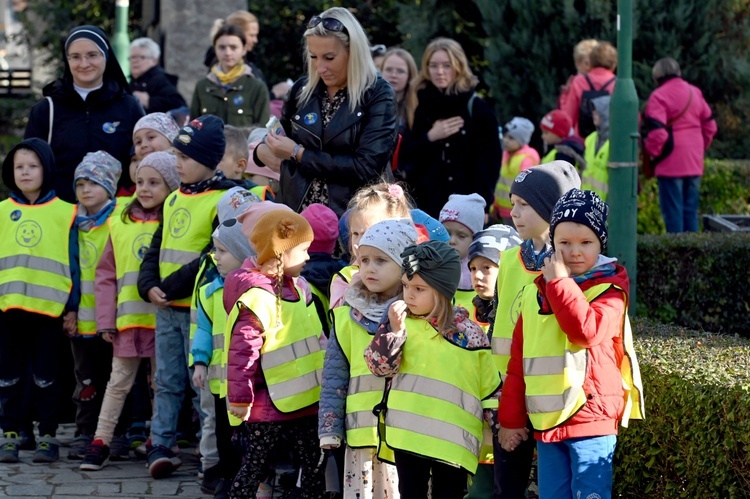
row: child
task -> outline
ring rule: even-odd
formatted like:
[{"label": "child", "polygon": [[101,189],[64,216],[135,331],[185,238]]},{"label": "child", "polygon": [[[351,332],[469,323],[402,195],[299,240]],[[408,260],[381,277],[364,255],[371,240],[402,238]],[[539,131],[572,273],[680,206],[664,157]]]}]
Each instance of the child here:
[{"label": "child", "polygon": [[10,198],[0,202],[0,237],[3,243],[0,247],[0,408],[0,426],[4,434],[0,441],[0,463],[18,463],[22,431],[33,447],[33,416],[39,417],[39,435],[32,460],[36,463],[57,461],[59,457],[59,442],[55,439],[59,406],[60,387],[57,379],[60,354],[63,344],[61,330],[74,331],[79,298],[78,238],[74,227],[75,206],[58,199],[53,188],[55,164],[53,151],[44,140],[31,138],[22,141],[9,152],[2,165],[2,181],[10,190]]},{"label": "child", "polygon": [[[224,130],[226,142],[226,149],[223,157],[217,168],[223,172],[227,179],[242,181],[243,177],[248,161],[248,150],[245,136],[240,129],[226,124]],[[248,186],[242,185],[247,188],[255,186],[254,185]]]},{"label": "child", "polygon": [[507,225],[512,225],[510,213],[512,206],[509,200],[510,185],[518,174],[522,171],[539,164],[539,154],[529,144],[535,127],[527,118],[515,117],[504,126],[503,141],[503,154],[500,174],[495,190],[495,200],[491,212],[495,219]]},{"label": "child", "polygon": [[77,407],[75,420],[76,432],[68,453],[68,459],[80,460],[84,458],[88,445],[92,442],[106,386],[110,376],[112,363],[112,347],[97,334],[95,308],[96,302],[95,283],[96,269],[109,237],[109,219],[116,207],[115,194],[121,171],[121,163],[105,151],[87,153],[75,171],[74,182],[75,192],[79,203],[76,221],[79,240],[81,275],[81,298],[78,312],[77,329],[70,337],[75,371],[76,387],[73,397]]},{"label": "child", "polygon": [[[504,449],[512,452],[527,436],[526,419],[530,417],[537,442],[540,497],[611,497],[613,456],[615,448],[618,423],[631,417],[642,419],[641,386],[633,386],[633,376],[639,379],[634,352],[623,345],[633,345],[627,317],[629,281],[625,268],[600,253],[606,248],[608,207],[594,192],[574,189],[565,194],[553,208],[550,229],[554,252],[543,260],[542,274],[522,291],[519,317],[514,330],[508,372],[499,407],[500,441]],[[623,372],[620,367],[625,358],[633,364]]]},{"label": "child", "polygon": [[249,156],[244,178],[256,184],[254,191],[261,199],[274,201],[275,197],[275,193],[278,193],[280,189],[279,181],[280,177],[279,171],[281,166],[281,159],[274,157],[267,160],[265,166],[258,166],[253,159],[253,153],[256,147],[258,146],[268,133],[268,129],[264,128],[258,128],[251,132],[247,140]]},{"label": "child", "polygon": [[137,294],[137,277],[142,259],[161,220],[163,203],[167,196],[180,186],[175,156],[166,152],[152,152],[143,159],[136,172],[136,196],[122,212],[109,220],[109,236],[96,270],[95,284],[96,296],[96,328],[99,335],[114,347],[111,374],[104,396],[93,441],[87,450],[79,469],[89,471],[101,470],[111,459],[128,459],[129,442],[121,438],[124,434],[120,420],[126,397],[133,386],[142,359],[151,359],[152,378],[156,365],[154,357],[154,333],[156,306],[143,301]]},{"label": "child", "polygon": [[330,337],[330,326],[328,314],[330,300],[328,286],[333,276],[344,267],[344,263],[332,256],[339,234],[338,219],[332,209],[320,203],[313,203],[300,213],[310,224],[313,230],[314,238],[309,250],[310,259],[303,270],[302,275],[307,281],[313,294],[313,299],[323,324],[325,336]]},{"label": "child", "polygon": [[[587,39],[575,44],[573,51],[573,57],[575,66],[578,74],[586,74],[591,70],[590,54],[593,49],[599,42],[595,39]],[[558,99],[557,109],[565,109],[565,104],[570,92],[572,81],[576,75],[570,75],[566,83],[560,89],[561,93]]]},{"label": "child", "polygon": [[348,204],[348,231],[350,251],[352,258],[352,262],[349,266],[345,267],[332,278],[330,285],[330,309],[335,308],[343,303],[343,297],[352,279],[358,271],[357,254],[360,239],[370,226],[382,220],[408,218],[410,217],[410,205],[405,196],[403,189],[399,185],[384,182],[364,187],[358,190]]},{"label": "child", "polygon": [[138,280],[138,290],[141,297],[157,306],[155,338],[155,350],[156,364],[154,410],[151,429],[151,445],[147,446],[150,476],[163,479],[180,466],[181,462],[172,449],[176,442],[177,418],[189,380],[188,369],[188,340],[190,324],[189,307],[202,254],[210,249],[210,238],[216,223],[217,203],[227,189],[235,186],[216,168],[224,154],[225,141],[222,121],[215,116],[205,115],[193,120],[181,130],[173,142],[181,188],[169,195],[165,202],[163,219],[153,236],[151,245],[143,260]]},{"label": "child", "polygon": [[[508,250],[501,256],[497,280],[497,295],[495,320],[491,330],[492,349],[498,371],[504,380],[510,354],[510,344],[517,315],[517,295],[541,273],[542,261],[550,254],[549,222],[553,205],[562,195],[571,189],[580,187],[580,179],[576,170],[571,164],[560,160],[528,169],[520,173],[511,185],[510,197],[513,208],[511,213],[516,229],[524,242],[519,246]],[[493,439],[495,470],[495,493],[501,497],[517,498],[525,496],[534,452],[533,440],[529,439],[512,453],[505,451],[499,444],[498,439]]]},{"label": "child", "polygon": [[586,168],[586,162],[583,157],[584,151],[584,145],[582,140],[573,134],[572,124],[569,117],[563,111],[557,110],[552,110],[543,117],[540,124],[542,139],[546,153],[540,162],[543,164],[558,160],[566,161],[576,166],[579,172]]},{"label": "child", "polygon": [[416,244],[417,233],[410,219],[380,221],[370,227],[362,238],[359,250],[361,279],[352,283],[345,295],[346,304],[333,310],[335,331],[331,332],[330,342],[326,351],[318,427],[321,448],[338,448],[345,440],[344,477],[344,497],[379,498],[398,498],[398,479],[395,467],[378,459],[379,442],[377,434],[377,420],[371,409],[380,403],[386,382],[372,376],[361,354],[371,340],[393,299],[401,297],[401,253],[407,246]]},{"label": "child", "polygon": [[149,114],[139,119],[134,128],[133,133],[133,142],[135,150],[135,155],[142,160],[149,154],[159,151],[168,151],[172,146],[172,142],[178,134],[180,130],[175,121],[170,115],[160,112]]},{"label": "child", "polygon": [[296,456],[301,468],[300,475],[303,497],[322,497],[324,490],[323,474],[317,467],[320,454],[316,432],[320,382],[324,354],[319,344],[322,325],[310,305],[311,299],[294,281],[309,258],[307,251],[313,239],[312,228],[302,216],[286,210],[272,210],[262,215],[253,228],[250,240],[257,252],[257,265],[230,273],[225,282],[224,303],[231,331],[227,370],[229,409],[232,415],[245,421],[245,435],[248,441],[247,453],[231,487],[230,497],[254,497],[266,472],[266,463],[282,437],[292,439]]},{"label": "child", "polygon": [[439,216],[439,221],[444,225],[450,236],[449,245],[457,251],[461,259],[461,278],[454,299],[454,303],[468,310],[472,310],[472,301],[475,295],[472,285],[472,278],[469,268],[468,254],[473,235],[483,229],[486,201],[478,194],[474,193],[469,195],[451,194],[448,201],[441,210]]},{"label": "child", "polygon": [[370,371],[377,376],[392,378],[384,397],[384,414],[380,437],[386,445],[394,450],[401,498],[428,498],[428,484],[431,477],[433,497],[452,498],[463,498],[468,476],[476,471],[482,436],[483,407],[481,402],[495,393],[501,381],[492,360],[487,337],[480,327],[470,320],[465,309],[453,306],[451,302],[461,276],[461,264],[459,254],[445,243],[430,241],[410,246],[401,253],[402,267],[403,300],[393,301],[388,310],[388,320],[381,325],[365,352],[365,358]]},{"label": "child", "polygon": [[593,108],[592,113],[596,130],[585,138],[585,154],[586,168],[581,172],[582,180],[582,189],[595,191],[605,202],[608,194],[608,179],[609,139],[609,114],[610,96],[606,95],[591,100]]},{"label": "child", "polygon": [[[231,483],[239,468],[240,458],[231,441],[232,432],[228,418],[225,394],[222,394],[220,385],[224,382],[225,354],[225,334],[227,314],[223,304],[223,294],[224,280],[227,274],[240,268],[245,259],[256,254],[242,231],[242,225],[234,218],[229,218],[221,223],[213,233],[216,265],[219,274],[216,278],[200,287],[198,293],[197,328],[191,350],[194,365],[193,384],[200,389],[202,398],[204,390],[209,390],[214,405],[209,409],[202,404],[207,413],[202,434],[201,449],[204,449],[203,438],[213,438],[218,452],[218,462],[209,467],[204,463],[204,476],[201,486],[202,491],[217,496],[226,495],[229,491]],[[205,428],[208,421],[213,422],[213,428]],[[207,417],[210,410],[211,417]]]}]

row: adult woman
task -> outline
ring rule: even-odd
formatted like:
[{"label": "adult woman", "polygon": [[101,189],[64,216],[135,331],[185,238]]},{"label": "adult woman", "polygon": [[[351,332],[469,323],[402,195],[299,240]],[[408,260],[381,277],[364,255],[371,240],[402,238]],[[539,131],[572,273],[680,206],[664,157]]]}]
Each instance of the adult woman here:
[{"label": "adult woman", "polygon": [[[679,64],[673,58],[664,58],[657,61],[652,69],[652,77],[658,86],[650,95],[643,114],[644,146],[647,153],[654,158],[656,176],[658,181],[660,206],[667,232],[696,232],[698,228],[698,207],[700,183],[704,168],[704,152],[710,145],[717,131],[717,126],[711,111],[700,90],[682,79]],[[671,152],[668,145],[670,136],[673,142]]]},{"label": "adult woman", "polygon": [[246,40],[244,32],[235,25],[225,24],[213,35],[213,46],[219,59],[207,76],[196,84],[190,109],[190,116],[212,114],[222,118],[225,124],[240,127],[248,126],[254,123],[265,123],[270,116],[269,97],[265,84],[253,76],[252,70],[244,62]]},{"label": "adult woman", "polygon": [[[403,138],[408,134],[411,128],[417,103],[415,93],[410,91],[410,83],[417,75],[418,70],[413,57],[409,52],[401,48],[390,48],[383,57],[381,72],[385,78],[395,90],[398,105],[397,114],[399,132]],[[406,177],[411,169],[409,164],[402,160],[402,156],[399,152],[397,159],[399,171]]]},{"label": "adult woman", "polygon": [[397,134],[395,93],[387,81],[378,74],[371,57],[365,33],[356,18],[346,9],[334,7],[311,19],[304,34],[306,48],[308,75],[295,83],[282,112],[281,120],[286,136],[271,134],[254,151],[255,164],[264,165],[274,157],[282,159],[280,200],[298,212],[315,202],[327,205],[340,217],[346,209],[347,203],[357,189],[390,172],[388,166]]},{"label": "adult woman", "polygon": [[149,38],[143,37],[135,40],[131,43],[129,59],[131,72],[131,80],[130,87],[134,95],[141,103],[148,113],[161,112],[165,113],[183,107],[187,108],[187,104],[176,88],[175,84],[159,65],[160,49],[158,44]]},{"label": "adult woman", "polygon": [[[256,65],[253,50],[258,41],[259,29],[259,22],[256,16],[248,11],[241,10],[231,13],[225,20],[217,19],[214,24],[213,34],[225,24],[239,27],[245,33],[245,51],[244,58],[245,62],[251,69],[254,76],[265,83],[265,78],[262,72]],[[212,45],[207,51],[204,61],[205,65],[210,68],[218,62],[215,49]]]},{"label": "adult woman", "polygon": [[[24,138],[37,137],[48,141],[54,152],[56,161],[55,191],[60,198],[69,202],[75,202],[73,179],[75,169],[87,152],[104,150],[116,158],[124,165],[129,165],[133,126],[144,114],[143,108],[135,97],[130,94],[129,86],[106,36],[99,27],[85,25],[73,29],[66,40],[63,48],[64,64],[64,76],[43,88],[44,98],[32,107]],[[133,184],[127,174],[120,177],[119,187],[128,187]]]},{"label": "adult woman", "polygon": [[493,201],[493,188],[498,178],[501,160],[501,153],[497,120],[489,106],[473,94],[477,79],[470,70],[465,53],[456,41],[446,38],[437,38],[427,45],[422,61],[421,70],[414,82],[412,92],[416,92],[418,103],[411,132],[402,145],[403,153],[413,166],[408,178],[419,208],[436,218],[451,194],[465,194],[478,193],[484,198],[488,210]]}]

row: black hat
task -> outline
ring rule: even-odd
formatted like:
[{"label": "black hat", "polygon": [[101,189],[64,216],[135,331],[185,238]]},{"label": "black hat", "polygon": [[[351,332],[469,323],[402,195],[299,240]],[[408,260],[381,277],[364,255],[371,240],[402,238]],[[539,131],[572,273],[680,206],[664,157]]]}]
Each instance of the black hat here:
[{"label": "black hat", "polygon": [[210,169],[215,170],[224,156],[226,143],[223,120],[215,116],[208,114],[195,119],[180,129],[172,144],[178,150],[192,159]]},{"label": "black hat", "polygon": [[578,189],[572,189],[560,198],[554,207],[550,223],[550,237],[554,249],[554,230],[559,223],[568,221],[583,224],[590,228],[600,240],[603,252],[607,245],[608,235],[606,224],[608,216],[608,205],[593,191],[585,191]]},{"label": "black hat", "polygon": [[403,259],[402,266],[403,273],[411,280],[415,273],[419,275],[424,281],[448,299],[452,299],[457,289],[461,276],[461,260],[457,251],[446,243],[439,241],[431,240],[420,244],[407,246],[401,254]]},{"label": "black hat", "polygon": [[580,177],[574,166],[567,162],[558,160],[521,171],[515,178],[510,187],[510,195],[514,194],[524,199],[539,215],[545,221],[549,223],[552,209],[559,198],[570,189],[581,187]]}]

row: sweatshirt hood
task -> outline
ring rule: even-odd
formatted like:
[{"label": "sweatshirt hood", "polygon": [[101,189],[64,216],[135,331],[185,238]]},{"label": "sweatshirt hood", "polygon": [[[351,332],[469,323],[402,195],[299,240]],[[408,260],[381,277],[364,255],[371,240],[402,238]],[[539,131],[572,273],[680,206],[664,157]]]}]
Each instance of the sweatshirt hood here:
[{"label": "sweatshirt hood", "polygon": [[56,168],[54,154],[47,142],[38,138],[30,138],[24,140],[11,149],[4,161],[2,167],[2,179],[4,184],[17,196],[23,196],[16,184],[14,176],[14,158],[16,151],[23,149],[33,151],[39,158],[41,162],[43,170],[43,178],[41,190],[39,197],[40,200],[45,198],[49,192],[53,190],[54,182],[54,173]]}]

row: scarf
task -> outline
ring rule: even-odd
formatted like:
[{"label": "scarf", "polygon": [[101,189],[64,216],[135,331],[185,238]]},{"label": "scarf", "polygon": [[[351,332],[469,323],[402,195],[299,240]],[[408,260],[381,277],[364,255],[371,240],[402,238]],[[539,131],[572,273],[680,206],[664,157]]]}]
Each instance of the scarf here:
[{"label": "scarf", "polygon": [[552,248],[550,244],[545,244],[545,249],[536,254],[534,250],[533,239],[528,239],[522,243],[520,252],[522,259],[527,270],[537,271],[541,270],[545,258],[551,255]]},{"label": "scarf", "polygon": [[224,173],[220,170],[217,169],[215,173],[211,178],[204,180],[191,184],[180,184],[180,191],[185,194],[193,194],[203,192],[209,189],[209,187],[216,183],[226,180]]},{"label": "scarf", "polygon": [[395,296],[387,296],[371,292],[365,287],[358,274],[356,275],[345,295],[345,302],[364,316],[372,321],[380,322],[383,317],[387,317],[387,310]]},{"label": "scarf", "polygon": [[103,208],[98,213],[91,215],[84,215],[85,209],[82,205],[78,205],[78,213],[76,217],[75,225],[79,231],[88,232],[93,228],[102,224],[113,211],[116,206],[116,201],[112,200]]},{"label": "scarf", "polygon": [[221,67],[217,62],[211,69],[211,73],[215,75],[218,78],[222,85],[228,85],[233,82],[239,78],[244,74],[245,68],[245,63],[240,63],[238,64],[228,72],[222,72]]}]

